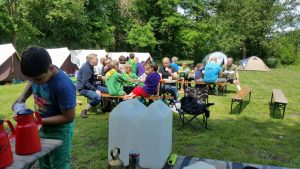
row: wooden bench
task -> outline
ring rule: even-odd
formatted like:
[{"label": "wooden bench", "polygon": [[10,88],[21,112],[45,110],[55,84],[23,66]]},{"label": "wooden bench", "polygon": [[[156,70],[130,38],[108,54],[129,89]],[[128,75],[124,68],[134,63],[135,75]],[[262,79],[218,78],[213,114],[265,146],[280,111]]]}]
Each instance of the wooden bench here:
[{"label": "wooden bench", "polygon": [[[148,97],[142,97],[147,100],[153,100],[164,99],[171,100],[169,99],[174,99],[174,97],[169,95],[164,96],[152,95]],[[101,93],[101,97],[104,98],[120,99],[124,99],[126,97],[124,96],[111,96],[110,94],[106,93]],[[139,96],[138,98],[140,98]]]},{"label": "wooden bench", "polygon": [[231,107],[230,112],[232,112],[232,108],[233,102],[238,102],[240,104],[239,109],[239,113],[241,112],[242,104],[244,98],[248,95],[249,95],[249,97],[248,101],[250,102],[251,95],[252,89],[250,87],[246,86],[247,87],[244,87],[239,91],[231,97]]},{"label": "wooden bench", "polygon": [[[106,99],[112,101],[113,104],[114,102],[114,105],[111,105],[114,107],[119,103],[124,100],[125,96],[111,96],[110,94],[106,93],[101,93],[101,97],[104,99]],[[153,100],[160,100],[158,99],[169,100],[174,99],[174,97],[169,95],[157,96],[159,95],[152,95],[148,97],[135,97],[138,98],[142,98],[148,101]]]},{"label": "wooden bench", "polygon": [[271,102],[272,105],[273,101],[273,97],[274,99],[274,103],[273,112],[272,114],[274,118],[275,107],[277,106],[279,108],[283,108],[283,113],[282,118],[284,118],[284,117],[286,106],[288,102],[283,92],[279,89],[272,89]]}]

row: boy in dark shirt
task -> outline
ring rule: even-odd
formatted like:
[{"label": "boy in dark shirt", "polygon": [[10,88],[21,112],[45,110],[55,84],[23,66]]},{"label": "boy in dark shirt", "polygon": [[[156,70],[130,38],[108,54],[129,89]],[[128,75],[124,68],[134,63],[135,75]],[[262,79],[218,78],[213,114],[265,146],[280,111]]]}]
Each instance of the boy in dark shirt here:
[{"label": "boy in dark shirt", "polygon": [[66,169],[70,168],[70,159],[72,141],[74,126],[74,120],[76,101],[76,92],[75,87],[67,75],[62,71],[52,64],[52,61],[46,49],[39,47],[29,47],[24,52],[21,59],[20,66],[22,72],[29,80],[28,84],[18,99],[13,103],[12,107],[17,103],[25,102],[32,94],[34,98],[35,108],[40,114],[42,118],[43,124],[42,128],[40,130],[40,138],[63,140],[63,145],[44,157],[40,158],[39,163],[41,169],[56,168]]}]

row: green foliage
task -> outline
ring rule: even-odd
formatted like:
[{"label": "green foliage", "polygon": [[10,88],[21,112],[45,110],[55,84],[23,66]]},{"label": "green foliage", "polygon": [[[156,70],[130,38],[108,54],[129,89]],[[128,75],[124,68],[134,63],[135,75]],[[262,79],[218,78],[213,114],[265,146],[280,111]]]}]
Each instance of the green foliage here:
[{"label": "green foliage", "polygon": [[[60,0],[32,0],[28,1],[13,0],[9,1],[0,1],[0,26],[0,43],[14,43],[20,52],[28,45],[40,45],[48,48],[66,46],[71,49],[88,48],[104,48],[109,51],[124,51],[141,50],[150,52],[156,58],[175,55],[182,59],[191,59],[199,61],[210,52],[221,51],[232,56],[238,61],[243,55],[247,56],[256,55],[266,60],[269,57],[275,57],[283,64],[294,64],[299,56],[299,32],[294,36],[278,31],[291,26],[299,25],[300,15],[294,12],[296,8],[300,6],[300,2],[294,0],[290,1],[266,0],[245,0],[241,1],[231,0],[196,1],[178,0]],[[287,35],[287,39],[282,38]]]},{"label": "green foliage", "polygon": [[153,50],[157,42],[152,31],[153,27],[149,24],[148,24],[144,26],[136,25],[134,25],[128,34],[128,39],[127,41],[130,45],[134,46],[135,49],[142,48],[147,48],[151,50]]},{"label": "green foliage", "polygon": [[300,32],[299,30],[297,31],[293,31],[286,34],[280,35],[277,37],[273,38],[270,42],[267,47],[268,49],[269,55],[274,57],[278,59],[280,62],[280,63],[284,65],[295,64],[300,55],[300,48],[299,39],[294,37],[298,37],[300,36]]},{"label": "green foliage", "polygon": [[222,0],[217,6],[217,13],[216,22],[218,30],[218,38],[220,41],[220,46],[225,53],[230,53],[235,54],[242,53],[244,47],[250,55],[257,55],[261,57],[265,56],[260,56],[263,51],[261,44],[265,39],[272,29],[275,23],[274,18],[278,18],[282,11],[276,10],[281,5],[275,1],[271,1],[259,0],[260,1],[252,0],[237,1],[233,0]]},{"label": "green foliage", "polygon": [[272,57],[270,57],[266,59],[266,63],[269,68],[274,68],[278,65],[279,61],[278,62],[279,59]]}]

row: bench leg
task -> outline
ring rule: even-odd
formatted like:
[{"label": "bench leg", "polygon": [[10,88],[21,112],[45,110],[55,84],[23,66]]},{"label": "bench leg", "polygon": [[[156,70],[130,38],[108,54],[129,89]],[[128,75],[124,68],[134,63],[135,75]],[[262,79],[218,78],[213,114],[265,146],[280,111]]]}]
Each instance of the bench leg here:
[{"label": "bench leg", "polygon": [[239,114],[241,112],[242,104],[243,101],[241,101],[243,100],[239,101],[240,105],[239,110]]},{"label": "bench leg", "polygon": [[230,113],[232,113],[232,111],[233,99],[231,101],[231,106]]},{"label": "bench leg", "polygon": [[272,92],[270,103],[272,104],[273,97],[273,93]]},{"label": "bench leg", "polygon": [[273,113],[273,119],[274,117],[275,110],[276,104],[276,103],[274,103],[273,111],[272,115]]},{"label": "bench leg", "polygon": [[248,100],[250,104],[251,94],[253,92],[250,92],[249,95],[249,100]]},{"label": "bench leg", "polygon": [[284,117],[286,106],[286,104],[283,104],[283,113],[282,120]]}]

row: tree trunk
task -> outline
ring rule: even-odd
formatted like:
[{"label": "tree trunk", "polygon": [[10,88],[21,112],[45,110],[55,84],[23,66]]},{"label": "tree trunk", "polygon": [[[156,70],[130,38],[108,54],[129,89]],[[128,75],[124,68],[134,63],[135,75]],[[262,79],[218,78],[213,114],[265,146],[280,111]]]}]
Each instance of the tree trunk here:
[{"label": "tree trunk", "polygon": [[[18,0],[13,0],[9,3],[11,3],[10,6],[10,12],[13,19],[13,24],[17,25],[16,24],[17,14],[17,3],[16,1]],[[12,42],[13,46],[16,46],[17,37],[17,33],[15,29],[14,28],[12,35]]]},{"label": "tree trunk", "polygon": [[246,53],[247,51],[245,43],[243,46],[243,59],[247,58],[246,57]]}]

